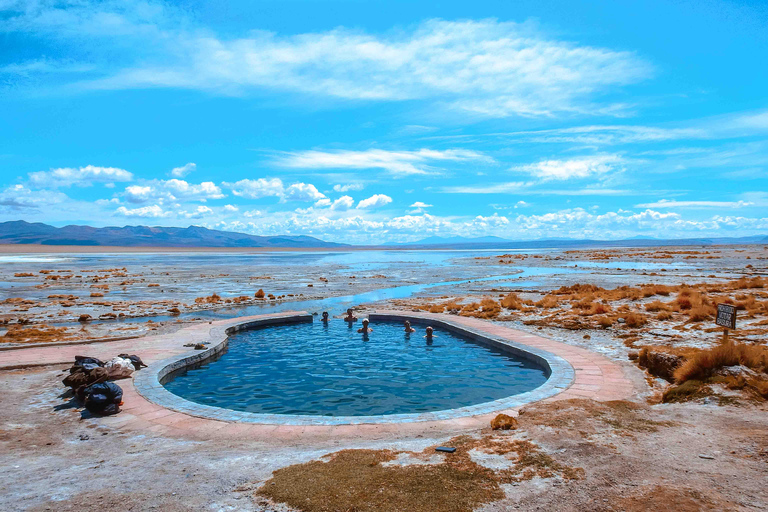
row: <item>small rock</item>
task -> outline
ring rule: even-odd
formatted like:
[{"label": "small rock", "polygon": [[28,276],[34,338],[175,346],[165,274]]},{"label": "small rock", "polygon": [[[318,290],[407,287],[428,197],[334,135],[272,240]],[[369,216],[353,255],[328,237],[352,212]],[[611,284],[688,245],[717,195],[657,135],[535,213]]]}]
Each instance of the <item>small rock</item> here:
[{"label": "small rock", "polygon": [[710,460],[714,460],[715,458],[714,456],[705,454],[699,454],[698,457],[704,459]]},{"label": "small rock", "polygon": [[79,437],[79,438],[81,441],[85,441],[90,439],[89,435],[85,434],[81,434]]},{"label": "small rock", "polygon": [[619,317],[617,320],[617,322],[622,324],[625,323],[625,319],[623,317]]}]

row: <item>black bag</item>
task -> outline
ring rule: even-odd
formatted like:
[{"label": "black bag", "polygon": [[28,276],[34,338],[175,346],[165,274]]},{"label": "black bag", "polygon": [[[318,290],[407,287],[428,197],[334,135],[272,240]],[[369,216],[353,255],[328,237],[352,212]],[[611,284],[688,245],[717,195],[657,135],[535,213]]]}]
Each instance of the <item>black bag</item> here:
[{"label": "black bag", "polygon": [[119,412],[119,404],[121,403],[123,393],[121,388],[113,382],[101,382],[86,387],[84,391],[84,405],[87,410],[95,414],[108,415]]},{"label": "black bag", "polygon": [[74,365],[70,369],[70,373],[75,373],[79,371],[84,371],[88,372],[95,368],[104,366],[103,362],[96,358],[81,356],[75,356],[75,361]]}]

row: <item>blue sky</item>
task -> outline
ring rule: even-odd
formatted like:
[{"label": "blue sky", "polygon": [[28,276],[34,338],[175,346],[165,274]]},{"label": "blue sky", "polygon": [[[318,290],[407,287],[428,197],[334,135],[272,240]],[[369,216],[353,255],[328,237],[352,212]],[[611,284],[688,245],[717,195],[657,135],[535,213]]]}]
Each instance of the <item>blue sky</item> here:
[{"label": "blue sky", "polygon": [[768,8],[763,2],[564,2],[236,1],[0,0],[0,221],[22,219],[54,224],[202,226],[260,234],[307,234],[334,241],[374,243],[438,236],[499,236],[512,239],[738,236],[768,233]]}]

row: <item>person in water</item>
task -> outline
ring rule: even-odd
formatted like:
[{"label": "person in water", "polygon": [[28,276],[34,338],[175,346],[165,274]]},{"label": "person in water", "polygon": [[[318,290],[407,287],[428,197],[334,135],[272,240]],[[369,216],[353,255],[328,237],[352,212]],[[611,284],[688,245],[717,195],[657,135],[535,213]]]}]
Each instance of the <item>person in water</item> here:
[{"label": "person in water", "polygon": [[415,332],[415,329],[412,328],[410,322],[411,321],[406,320],[404,323],[404,329],[405,333],[411,333]]},{"label": "person in water", "polygon": [[325,310],[322,314],[322,322],[327,323],[329,320],[329,313],[326,311]]},{"label": "person in water", "polygon": [[430,341],[437,336],[434,336],[433,333],[433,328],[430,326],[429,325],[426,329],[426,335],[423,337],[425,338],[429,341]]},{"label": "person in water", "polygon": [[348,322],[352,322],[357,321],[357,316],[356,318],[353,314],[353,312],[351,308],[347,310],[347,316],[343,319]]},{"label": "person in water", "polygon": [[370,333],[374,330],[373,329],[368,327],[369,323],[369,319],[364,319],[362,322],[362,327],[356,332],[366,334]]}]

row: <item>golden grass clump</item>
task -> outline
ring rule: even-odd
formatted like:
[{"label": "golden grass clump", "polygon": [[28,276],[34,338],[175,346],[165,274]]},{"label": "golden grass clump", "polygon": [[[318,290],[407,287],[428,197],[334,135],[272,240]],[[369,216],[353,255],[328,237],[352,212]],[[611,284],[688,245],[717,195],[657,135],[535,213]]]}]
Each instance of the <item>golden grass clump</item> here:
[{"label": "golden grass clump", "polygon": [[668,304],[658,300],[650,302],[645,305],[645,310],[649,312],[668,311],[670,310],[670,306]]},{"label": "golden grass clump", "polygon": [[729,366],[741,365],[756,371],[766,373],[768,369],[768,347],[760,345],[753,345],[726,343],[706,350],[702,350],[691,355],[674,373],[674,380],[681,384],[691,380],[703,380],[713,375],[718,369]]},{"label": "golden grass clump", "polygon": [[524,304],[520,297],[515,292],[510,292],[508,295],[501,299],[500,303],[503,308],[507,309],[518,310],[523,310]]},{"label": "golden grass clump", "polygon": [[550,309],[555,308],[559,306],[559,301],[558,297],[554,295],[548,294],[534,304],[537,308]]},{"label": "golden grass clump", "polygon": [[221,301],[221,297],[218,294],[214,293],[211,296],[207,297],[199,297],[195,299],[195,303],[198,304],[212,304],[217,303]]},{"label": "golden grass clump", "polygon": [[8,330],[2,338],[3,342],[26,343],[55,342],[67,340],[72,338],[66,327],[55,327],[45,324],[41,324],[37,326],[25,327],[18,325],[12,325],[8,326]]},{"label": "golden grass clump", "polygon": [[716,309],[710,306],[705,305],[701,305],[696,307],[689,310],[688,313],[689,319],[694,322],[700,322],[706,320],[710,318],[716,313]]},{"label": "golden grass clump", "polygon": [[647,324],[648,320],[647,316],[641,313],[632,312],[628,314],[624,317],[626,326],[632,328],[638,328],[643,326]]},{"label": "golden grass clump", "polygon": [[613,325],[613,320],[611,317],[607,316],[602,316],[597,318],[597,322],[599,326],[603,328],[607,328]]},{"label": "golden grass clump", "polygon": [[260,289],[255,293],[254,297],[257,299],[264,299],[265,297],[265,292],[262,290],[264,289]]}]

